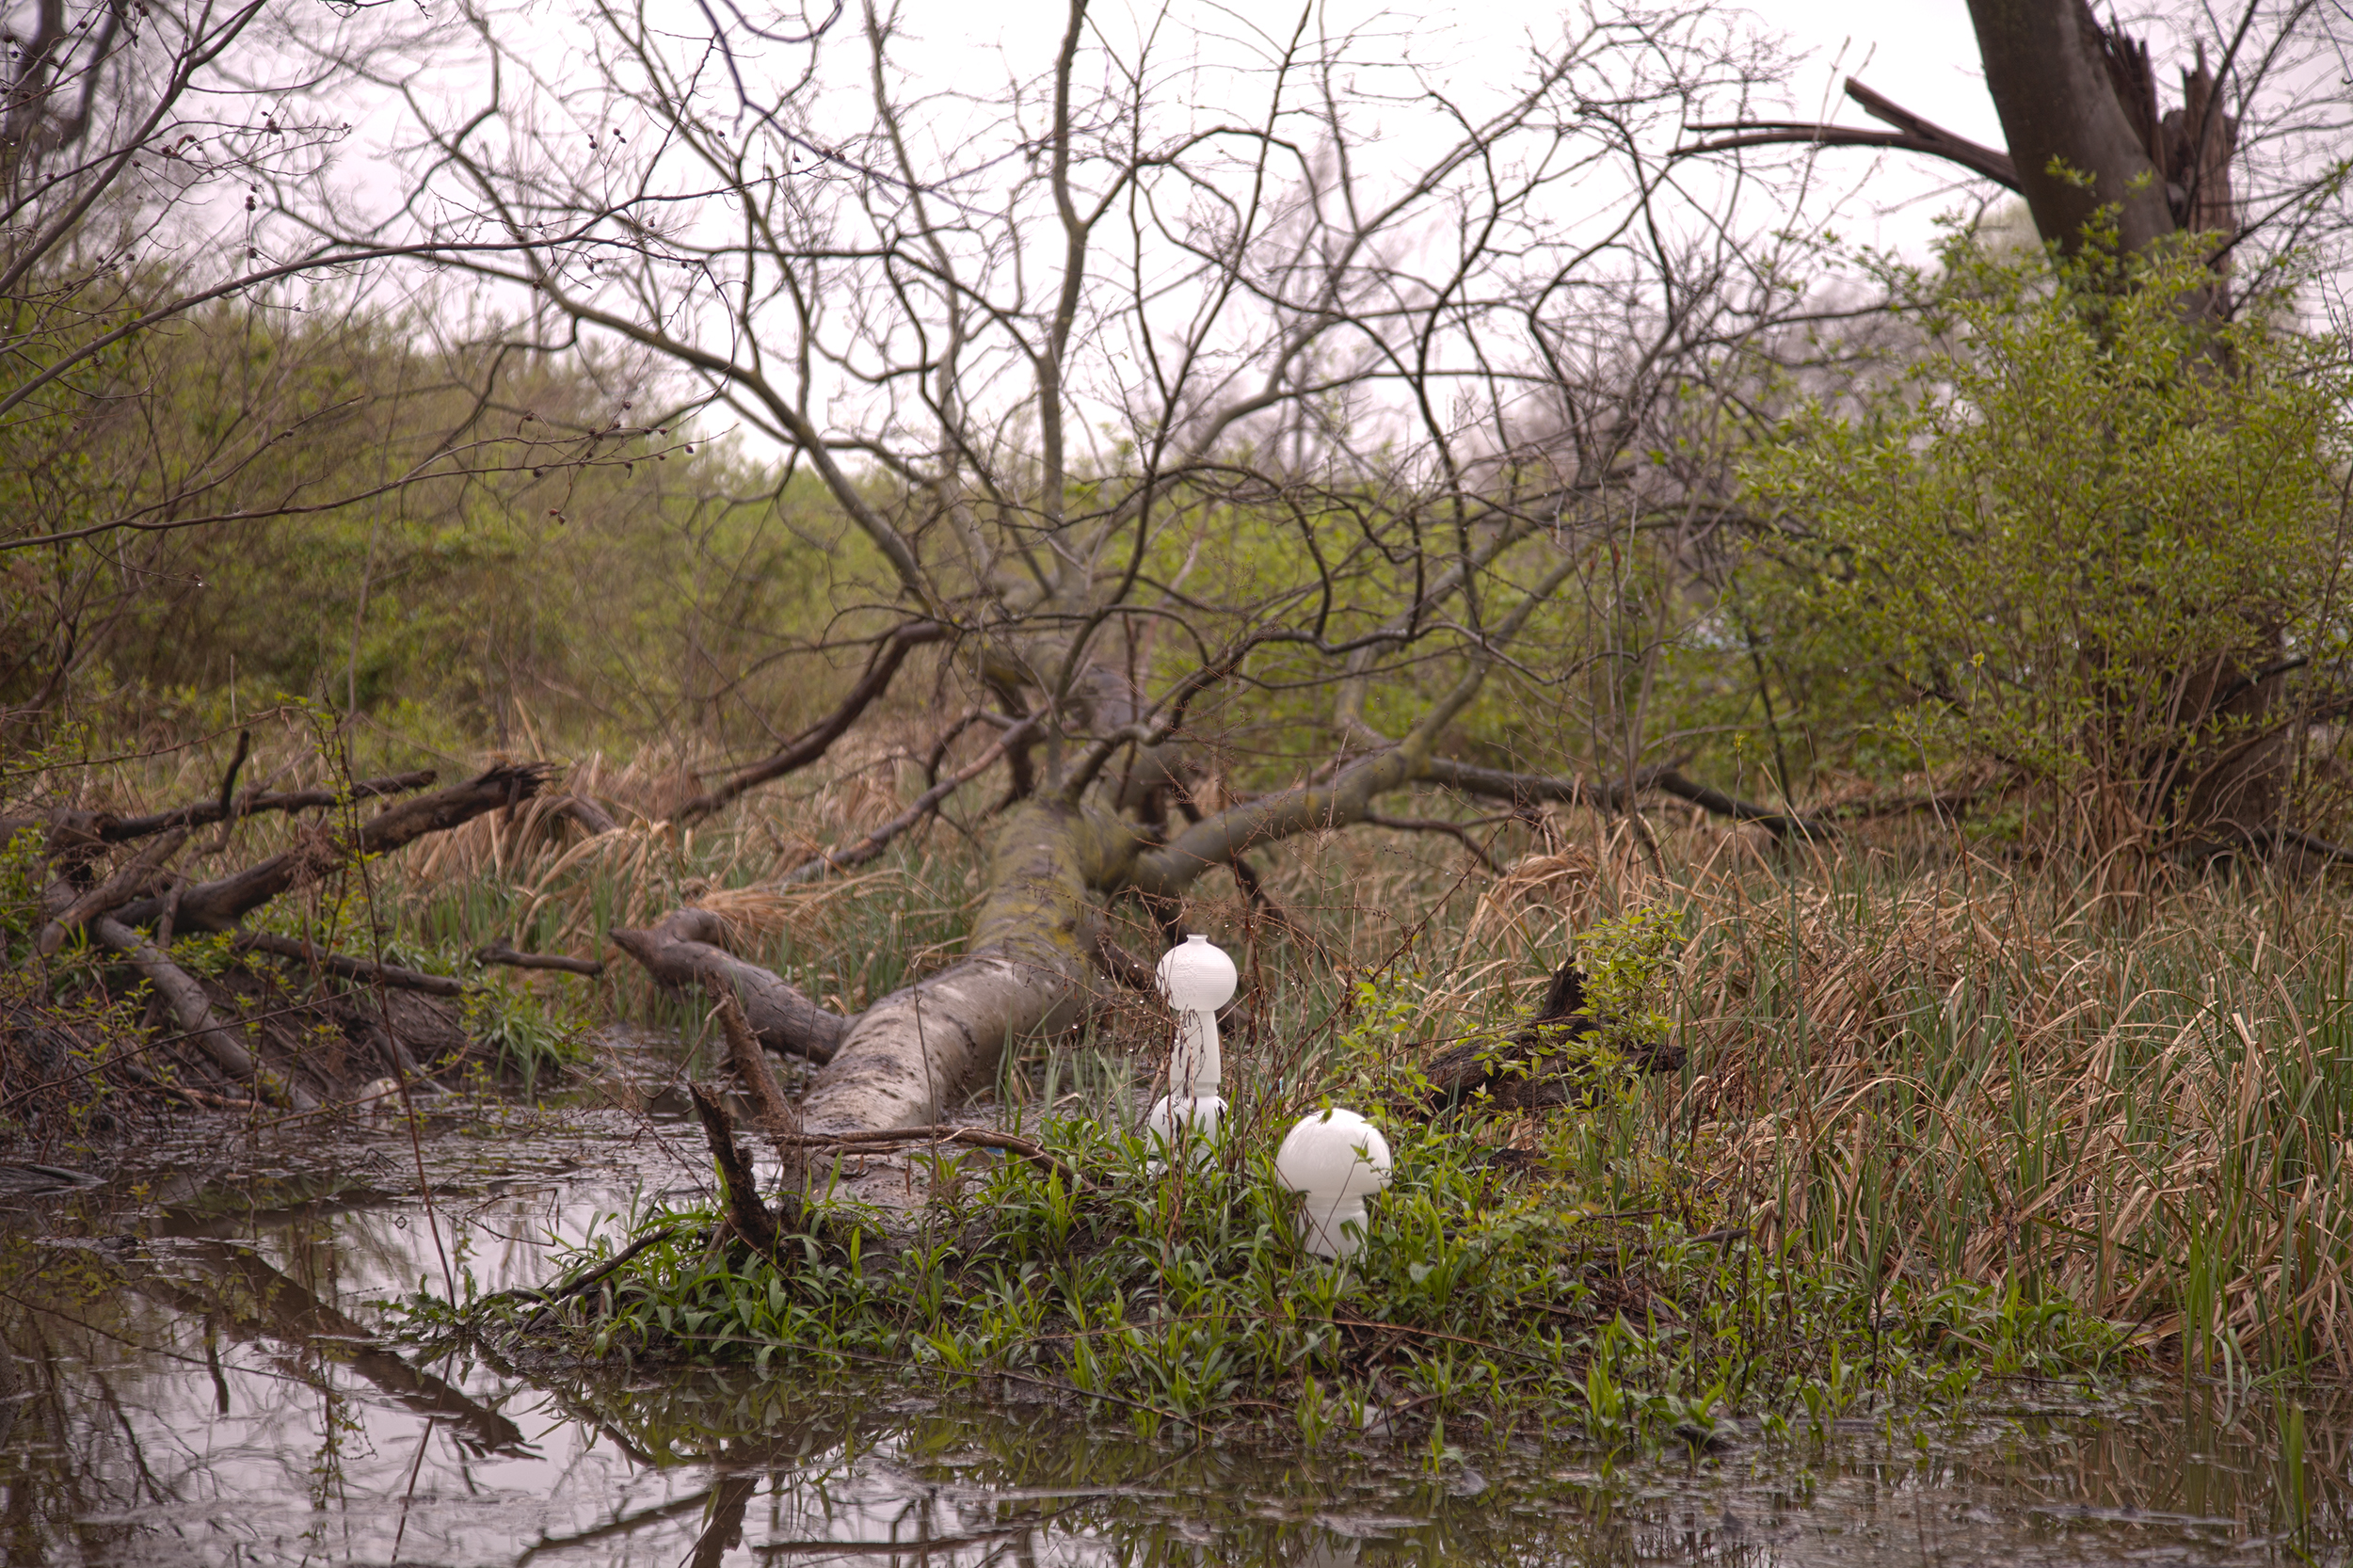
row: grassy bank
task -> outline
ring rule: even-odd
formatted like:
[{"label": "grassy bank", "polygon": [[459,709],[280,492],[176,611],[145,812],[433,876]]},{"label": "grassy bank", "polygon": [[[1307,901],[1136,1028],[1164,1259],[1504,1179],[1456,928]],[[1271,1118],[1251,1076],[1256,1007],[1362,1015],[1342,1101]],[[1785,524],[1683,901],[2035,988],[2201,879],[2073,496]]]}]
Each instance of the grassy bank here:
[{"label": "grassy bank", "polygon": [[[1701,824],[1663,823],[1655,857],[1599,820],[1561,817],[1549,840],[1508,828],[1499,878],[1436,836],[1356,833],[1287,848],[1272,878],[1279,917],[1208,888],[1187,915],[1238,953],[1257,1022],[1228,1045],[1239,1136],[1219,1163],[1174,1181],[1151,1176],[1132,1125],[1161,1028],[1147,1007],[1108,997],[1080,1042],[1032,1047],[996,1085],[997,1112],[1084,1174],[1084,1193],[1019,1162],[910,1160],[936,1201],[911,1242],[847,1202],[817,1203],[812,1232],[779,1262],[712,1249],[706,1211],[640,1215],[637,1235],[679,1227],[561,1314],[520,1314],[573,1352],[600,1355],[924,1364],[952,1378],[1000,1374],[1076,1392],[1145,1423],[1400,1419],[1575,1418],[1599,1435],[1703,1433],[1726,1416],[1802,1422],[1960,1397],[1988,1378],[2163,1372],[2233,1380],[2334,1378],[2353,1368],[2345,1156],[2353,1081],[2344,1007],[2346,907],[2331,885],[2209,872],[2090,896],[2065,875],[1933,844],[1783,860]],[[1640,910],[1680,932],[1657,1000],[1687,1060],[1674,1074],[1614,1077],[1586,1103],[1538,1113],[1472,1106],[1429,1120],[1416,1086],[1419,1063],[1523,1016],[1571,942]],[[778,825],[747,813],[671,848],[673,889],[736,911],[744,949],[851,1007],[952,955],[975,879],[960,841],[945,830],[847,888],[778,899],[727,889],[760,872]],[[1337,1272],[1301,1255],[1266,1160],[1290,1116],[1332,1101],[1372,1111],[1398,1151],[1364,1261]],[[637,883],[573,864],[522,908],[583,935]],[[481,873],[408,894],[448,917],[468,899],[506,900]]]},{"label": "grassy bank", "polygon": [[[1164,1022],[1138,997],[1106,990],[1080,1036],[1031,1045],[992,1087],[996,1115],[1052,1146],[1090,1185],[1079,1194],[1017,1163],[910,1161],[938,1201],[914,1244],[840,1203],[788,1262],[732,1259],[693,1243],[709,1216],[640,1216],[645,1228],[684,1221],[572,1315],[564,1344],[600,1355],[920,1359],[952,1376],[1010,1372],[1080,1390],[1148,1421],[1378,1419],[1382,1412],[1561,1412],[1655,1433],[1737,1415],[1800,1420],[1959,1393],[1988,1375],[2111,1375],[2133,1367],[2233,1380],[2337,1378],[2353,1369],[2353,1238],[2345,1210],[2353,1073],[2345,1013],[2347,906],[2334,883],[2226,872],[2152,873],[2136,888],[1925,838],[1788,856],[1741,834],[1659,814],[1646,848],[1618,822],[1569,813],[1481,830],[1499,876],[1448,837],[1362,829],[1260,855],[1276,908],[1253,908],[1222,874],[1198,888],[1185,918],[1239,956],[1254,1021],[1227,1040],[1239,1136],[1221,1163],[1171,1184],[1145,1172],[1134,1110],[1165,1046]],[[470,1015],[485,1063],[563,1064],[552,1045],[615,1016],[685,1031],[690,1074],[709,1076],[705,1009],[655,992],[626,962],[595,979],[467,969],[465,954],[499,937],[529,950],[610,956],[603,933],[696,901],[727,915],[736,949],[851,1012],[958,952],[980,876],[968,829],[940,822],[856,876],[784,893],[757,890],[763,877],[895,811],[912,764],[882,744],[687,830],[665,814],[688,779],[683,758],[584,759],[558,789],[601,801],[619,825],[592,835],[542,801],[477,822],[273,907],[288,933],[380,930],[392,956],[478,979],[486,1000]],[[1671,1074],[1605,1076],[1580,1103],[1537,1113],[1473,1104],[1432,1119],[1417,1072],[1435,1054],[1523,1018],[1571,944],[1639,919],[1673,928],[1648,998],[1685,1059]],[[1301,1256],[1265,1160],[1290,1117],[1331,1101],[1373,1112],[1400,1162],[1364,1265],[1336,1273]],[[227,866],[303,831],[260,820],[190,852]],[[145,781],[145,803],[202,792],[196,776]],[[1149,952],[1149,930],[1114,911],[1129,950]],[[111,996],[128,1039],[138,998]]]}]

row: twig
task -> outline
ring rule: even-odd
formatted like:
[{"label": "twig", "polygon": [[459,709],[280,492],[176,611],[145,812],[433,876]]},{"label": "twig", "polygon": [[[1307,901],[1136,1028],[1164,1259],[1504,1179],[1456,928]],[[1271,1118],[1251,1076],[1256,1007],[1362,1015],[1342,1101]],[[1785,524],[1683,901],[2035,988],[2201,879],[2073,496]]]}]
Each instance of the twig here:
[{"label": "twig", "polygon": [[602,961],[520,951],[514,948],[506,937],[502,937],[477,950],[473,956],[476,962],[485,965],[570,973],[589,977],[602,976],[605,968]]},{"label": "twig", "polygon": [[[141,936],[109,916],[91,921],[90,930],[102,944],[122,954],[127,962],[153,985],[170,1008],[182,1029],[198,1040],[227,1074],[263,1086],[260,1072],[252,1055],[212,1013],[209,999],[197,982]],[[318,1101],[289,1078],[282,1091],[298,1112],[316,1111]]]},{"label": "twig", "polygon": [[721,990],[713,1012],[728,1041],[732,1065],[746,1086],[762,1128],[775,1132],[799,1132],[799,1118],[785,1094],[735,996]]},{"label": "twig", "polygon": [[78,897],[38,933],[34,951],[43,958],[57,952],[73,931],[91,920],[143,895],[152,880],[179,851],[189,837],[189,829],[180,827],[147,846],[98,886]]},{"label": "twig", "polygon": [[224,775],[216,808],[222,832],[205,853],[219,855],[227,849],[236,822],[232,809],[235,781],[250,753],[250,728],[240,728],[235,750],[231,762]]},{"label": "twig", "polygon": [[795,737],[771,757],[738,770],[734,777],[682,804],[675,812],[678,822],[693,824],[713,813],[754,788],[785,776],[824,757],[830,744],[850,728],[874,699],[886,691],[908,653],[916,647],[948,639],[952,633],[948,626],[928,620],[914,620],[902,624],[879,640],[861,677],[833,714]]},{"label": "twig", "polygon": [[[251,793],[224,807],[220,800],[207,800],[158,813],[130,818],[100,817],[90,829],[100,840],[112,844],[183,826],[193,827],[222,821],[232,814],[238,819],[269,812],[290,812],[332,807],[344,797],[330,788],[280,792]],[[363,799],[406,792],[429,786],[438,776],[428,770],[356,781],[350,787],[347,798]]]},{"label": "twig", "polygon": [[800,1132],[776,1134],[777,1143],[797,1147],[849,1147],[910,1143],[952,1143],[1009,1151],[1040,1167],[1064,1174],[1075,1192],[1092,1190],[1077,1170],[1038,1144],[1017,1136],[976,1128],[940,1125],[904,1128],[871,1130],[830,1134]]},{"label": "twig", "polygon": [[554,1305],[582,1293],[650,1248],[671,1239],[680,1227],[674,1223],[648,1233],[610,1258],[560,1286],[550,1288],[511,1288],[479,1299],[474,1304],[475,1311],[503,1299],[536,1302],[545,1305]]},{"label": "twig", "polygon": [[1369,825],[1405,832],[1433,832],[1447,834],[1458,840],[1492,874],[1502,875],[1504,869],[1470,834],[1462,824],[1441,819],[1392,817],[1369,811],[1359,820]]},{"label": "twig", "polygon": [[264,933],[247,932],[234,936],[232,947],[240,952],[255,952],[307,964],[340,978],[449,998],[458,997],[467,989],[464,982],[455,977],[435,975],[392,965],[352,958],[320,949],[307,940],[296,940]]},{"label": "twig", "polygon": [[748,1160],[734,1141],[732,1125],[725,1110],[699,1086],[689,1082],[688,1093],[713,1156],[721,1180],[724,1211],[734,1233],[757,1253],[773,1257],[780,1240],[776,1220],[758,1195],[756,1180]]},{"label": "twig", "polygon": [[769,886],[784,887],[812,880],[830,871],[845,870],[876,858],[892,840],[930,814],[950,793],[985,770],[1038,728],[1036,719],[1025,719],[1009,729],[979,758],[926,792],[902,814],[873,830],[858,842],[845,848],[826,851],[799,864],[775,879]]}]

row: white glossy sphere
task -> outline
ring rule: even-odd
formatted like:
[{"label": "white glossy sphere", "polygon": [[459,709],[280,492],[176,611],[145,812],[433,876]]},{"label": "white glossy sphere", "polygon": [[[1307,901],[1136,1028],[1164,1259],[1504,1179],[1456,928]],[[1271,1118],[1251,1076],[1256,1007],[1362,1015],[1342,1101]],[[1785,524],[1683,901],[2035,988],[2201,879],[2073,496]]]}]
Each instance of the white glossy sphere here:
[{"label": "white glossy sphere", "polygon": [[1357,1112],[1337,1108],[1301,1119],[1286,1137],[1274,1159],[1277,1176],[1288,1188],[1305,1194],[1301,1216],[1302,1241],[1311,1251],[1330,1260],[1349,1256],[1360,1243],[1368,1220],[1364,1200],[1388,1184],[1391,1167],[1390,1150],[1379,1129]]},{"label": "white glossy sphere", "polygon": [[1205,935],[1194,934],[1163,954],[1156,970],[1160,990],[1172,1006],[1181,1011],[1212,1011],[1231,1000],[1238,987],[1239,974],[1229,955],[1209,942]]},{"label": "white glossy sphere", "polygon": [[1336,1108],[1300,1119],[1288,1134],[1276,1153],[1276,1175],[1292,1190],[1334,1196],[1364,1196],[1380,1191],[1388,1182],[1392,1157],[1380,1129],[1357,1112]]}]

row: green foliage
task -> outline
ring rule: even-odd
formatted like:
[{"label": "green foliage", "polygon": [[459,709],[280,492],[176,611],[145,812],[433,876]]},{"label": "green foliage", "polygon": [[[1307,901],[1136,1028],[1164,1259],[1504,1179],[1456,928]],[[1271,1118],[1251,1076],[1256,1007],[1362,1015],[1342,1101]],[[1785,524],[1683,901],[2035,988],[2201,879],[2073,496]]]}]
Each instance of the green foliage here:
[{"label": "green foliage", "polygon": [[1584,978],[1586,1003],[1581,1016],[1592,1018],[1599,1045],[1621,1055],[1634,1054],[1667,1038],[1673,1022],[1668,1012],[1673,967],[1684,947],[1683,920],[1677,911],[1662,904],[1638,904],[1618,917],[1596,920],[1574,936],[1576,958]]},{"label": "green foliage", "polygon": [[2225,707],[2232,684],[2292,653],[2318,662],[2338,656],[2346,630],[2332,570],[2338,549],[2334,479],[2353,454],[2353,388],[2342,344],[2292,336],[2253,308],[2227,325],[2201,314],[2214,278],[2189,254],[2150,261],[2120,290],[2096,258],[2050,275],[2039,259],[1996,262],[1957,248],[1952,273],[1922,308],[1934,335],[1927,353],[1891,391],[1848,411],[1808,407],[1746,469],[1757,499],[1784,520],[1744,573],[1742,600],[1771,630],[1813,720],[1870,725],[1925,763],[1977,760],[2090,803],[2077,814],[2102,842],[2172,817],[2258,720]]},{"label": "green foliage", "polygon": [[[1047,1123],[1042,1141],[1063,1165],[931,1160],[932,1203],[909,1232],[822,1190],[808,1196],[802,1227],[771,1257],[721,1242],[717,1211],[705,1206],[639,1212],[577,1256],[574,1278],[609,1262],[626,1241],[648,1243],[551,1314],[532,1298],[491,1297],[461,1308],[422,1294],[406,1304],[412,1335],[534,1333],[588,1357],[920,1368],[950,1384],[1000,1375],[1065,1390],[1143,1430],[1242,1421],[1318,1438],[1414,1416],[1435,1424],[1529,1416],[1614,1448],[1707,1440],[1723,1421],[1827,1422],[1891,1398],[1917,1409],[1963,1396],[1982,1374],[2035,1368],[2097,1376],[2117,1366],[2120,1334],[2064,1306],[2025,1314],[1961,1288],[1886,1295],[1860,1277],[1717,1230],[1657,1172],[1629,1169],[1608,1130],[1583,1142],[1609,1169],[1564,1157],[1522,1178],[1498,1173],[1489,1119],[1390,1123],[1395,1169],[1361,1253],[1336,1266],[1305,1254],[1294,1236],[1293,1203],[1269,1166],[1273,1137],[1241,1133],[1205,1164],[1163,1175],[1131,1128],[1084,1116]],[[1627,1114],[1616,1101],[1597,1112],[1561,1112],[1561,1132]]]},{"label": "green foliage", "polygon": [[584,1064],[590,1055],[590,1028],[584,1020],[524,985],[479,984],[465,992],[461,1008],[464,1029],[483,1051],[489,1075],[519,1080],[526,1096],[535,1092],[542,1080],[557,1081]]},{"label": "green foliage", "polygon": [[[870,559],[808,482],[790,485],[679,430],[640,428],[632,403],[648,395],[642,368],[587,354],[517,365],[488,350],[436,350],[409,320],[366,311],[287,312],[261,299],[220,304],[134,339],[43,394],[41,411],[0,429],[0,543],[125,519],[218,517],[203,527],[92,537],[0,554],[0,702],[69,712],[136,707],[142,719],[207,729],[292,696],[381,714],[409,740],[448,749],[521,738],[536,725],[636,737],[683,719],[719,728],[746,703],[791,714],[807,696],[807,671],[775,668],[777,651],[828,620],[827,588],[864,581]],[[130,312],[153,280],[130,279],[117,303]]]},{"label": "green foliage", "polygon": [[44,832],[38,828],[24,828],[0,844],[0,968],[14,970],[25,965],[32,956],[32,944],[40,923],[40,896],[48,880]]}]

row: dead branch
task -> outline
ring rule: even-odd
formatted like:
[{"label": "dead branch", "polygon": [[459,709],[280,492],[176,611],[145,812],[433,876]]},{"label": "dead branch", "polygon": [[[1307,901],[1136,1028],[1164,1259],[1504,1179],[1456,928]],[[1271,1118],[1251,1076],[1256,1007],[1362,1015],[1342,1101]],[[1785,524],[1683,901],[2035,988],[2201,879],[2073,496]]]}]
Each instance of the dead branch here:
[{"label": "dead branch", "polygon": [[818,760],[888,687],[910,650],[919,646],[947,639],[951,629],[934,621],[919,620],[901,624],[878,643],[862,676],[833,714],[798,735],[771,756],[739,770],[733,777],[681,805],[676,815],[680,823],[692,824],[710,816],[746,792]]},{"label": "dead branch", "polygon": [[1654,786],[1663,768],[1639,770],[1631,783],[1594,782],[1565,776],[1530,775],[1477,765],[1443,758],[1433,758],[1423,772],[1424,780],[1467,794],[1503,800],[1519,807],[1546,802],[1614,812],[1625,810],[1637,794]]},{"label": "dead branch", "polygon": [[1846,94],[1872,116],[1897,128],[1893,133],[1817,122],[1763,121],[1689,125],[1688,131],[1705,136],[1724,132],[1711,139],[1676,148],[1673,155],[1684,156],[1764,145],[1801,145],[1864,147],[1909,151],[1938,157],[1959,165],[2016,193],[2022,190],[2015,163],[2007,152],[1985,146],[1946,130],[1901,107],[1850,77],[1845,85]]},{"label": "dead branch", "polygon": [[775,879],[769,886],[790,886],[813,880],[830,871],[847,870],[878,857],[892,840],[930,815],[951,794],[1037,732],[1038,721],[1029,718],[1016,724],[970,763],[925,792],[906,810],[871,832],[854,845],[824,852],[800,863]]},{"label": "dead branch", "polygon": [[181,826],[145,847],[95,888],[82,894],[42,927],[35,941],[35,952],[45,958],[61,949],[72,932],[96,917],[146,893],[151,883],[188,840],[191,830]]},{"label": "dead branch", "polygon": [[1401,832],[1440,833],[1453,837],[1492,873],[1501,875],[1503,868],[1471,835],[1463,824],[1442,819],[1393,817],[1369,811],[1362,820],[1366,824]]},{"label": "dead branch", "polygon": [[[170,1010],[181,1030],[199,1042],[226,1074],[268,1091],[253,1057],[212,1012],[209,1000],[198,983],[138,933],[113,918],[101,917],[89,924],[93,935],[106,947],[122,954],[134,969],[147,979]],[[320,1102],[298,1085],[288,1080],[280,1094],[297,1111],[316,1111]]]},{"label": "dead branch", "polygon": [[1835,823],[1821,817],[1777,810],[1730,795],[1692,780],[1672,769],[1658,771],[1653,780],[1654,788],[1700,807],[1710,813],[1764,827],[1778,840],[1794,835],[1805,839],[1840,837],[1840,830]]},{"label": "dead branch", "polygon": [[[184,930],[228,931],[246,914],[289,889],[353,857],[383,854],[536,794],[552,771],[551,763],[536,762],[495,765],[475,778],[392,807],[364,824],[351,842],[314,840],[290,849],[229,876],[179,891],[177,920]],[[150,923],[163,913],[162,901],[151,898],[124,908],[118,917],[125,926]]]},{"label": "dead branch", "polygon": [[476,1312],[494,1302],[508,1300],[553,1305],[584,1292],[646,1251],[673,1238],[681,1228],[674,1223],[655,1228],[606,1260],[560,1285],[542,1288],[509,1288],[480,1298],[472,1308]]},{"label": "dead branch", "polygon": [[177,828],[206,825],[233,816],[238,820],[254,815],[330,808],[344,799],[378,798],[424,788],[434,782],[436,773],[427,770],[356,781],[345,794],[331,789],[251,793],[225,806],[220,799],[206,800],[157,813],[127,818],[102,812],[61,811],[46,817],[0,818],[0,841],[25,827],[46,827],[71,835],[85,835],[100,843],[114,844]]},{"label": "dead branch", "polygon": [[723,947],[724,922],[715,912],[691,906],[673,911],[654,927],[643,930],[616,928],[608,933],[612,941],[639,963],[657,983],[672,989],[701,988],[714,995],[731,995],[737,1000],[756,1037],[768,1048],[792,1053],[821,1064],[831,1060],[851,1021],[824,1009],[773,972],[734,956]]},{"label": "dead branch", "polygon": [[217,808],[222,814],[221,832],[208,849],[206,853],[216,854],[226,851],[233,833],[236,819],[232,812],[234,787],[250,752],[251,730],[240,728],[237,742],[231,762],[224,773],[216,802]]},{"label": "dead branch", "polygon": [[467,989],[464,982],[454,977],[431,974],[401,967],[354,958],[321,949],[307,940],[296,940],[264,933],[238,933],[232,944],[239,952],[256,952],[301,963],[345,980],[371,984],[380,984],[448,998],[459,997]]},{"label": "dead branch", "polygon": [[473,955],[476,962],[485,965],[570,973],[589,977],[599,977],[604,973],[605,966],[599,960],[519,951],[504,936],[477,950]]},{"label": "dead branch", "polygon": [[1549,801],[1609,811],[1624,811],[1640,793],[1655,791],[1679,797],[1712,814],[1763,826],[1776,837],[1835,838],[1840,832],[1834,822],[1823,817],[1783,811],[1736,797],[1693,780],[1671,767],[1650,767],[1637,773],[1631,785],[1590,782],[1573,777],[1521,774],[1434,758],[1425,769],[1425,780],[1467,793],[1507,800],[1516,805]]},{"label": "dead branch", "polygon": [[745,1244],[763,1256],[774,1256],[779,1238],[775,1217],[760,1201],[750,1162],[734,1140],[732,1124],[724,1109],[699,1086],[690,1083],[687,1089],[712,1154],[721,1182],[724,1211],[729,1226]]},{"label": "dead branch", "polygon": [[774,1132],[798,1132],[800,1121],[733,994],[719,992],[714,1012],[728,1045],[731,1064],[746,1088],[762,1128]]},{"label": "dead branch", "polygon": [[1130,953],[1112,937],[1108,930],[1097,930],[1090,952],[1097,966],[1108,977],[1126,988],[1154,996],[1159,994],[1157,973],[1154,968]]}]

